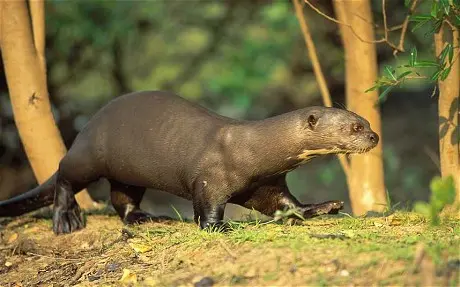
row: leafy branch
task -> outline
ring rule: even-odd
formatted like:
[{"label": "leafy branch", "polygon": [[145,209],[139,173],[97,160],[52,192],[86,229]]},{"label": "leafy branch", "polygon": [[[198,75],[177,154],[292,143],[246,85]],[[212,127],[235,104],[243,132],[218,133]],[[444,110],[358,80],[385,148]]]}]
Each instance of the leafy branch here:
[{"label": "leafy branch", "polygon": [[[418,58],[417,48],[413,47],[410,52],[409,62],[407,64],[398,66],[394,68],[391,66],[385,66],[384,70],[385,74],[376,81],[374,86],[364,92],[368,92],[382,88],[382,91],[379,96],[379,101],[384,100],[391,91],[396,87],[402,85],[405,81],[413,79],[428,79],[430,82],[443,81],[448,77],[453,65],[459,57],[460,51],[459,47],[454,47],[451,43],[447,43],[441,52],[434,61],[420,60]],[[430,29],[425,36],[431,36],[435,33],[438,33],[443,28],[443,23],[447,23],[451,28],[460,26],[460,0],[455,0],[451,2],[447,0],[439,0],[439,2],[433,1],[431,8],[430,14],[417,14],[409,16],[409,21],[416,24],[411,30],[413,32],[428,24],[430,25]],[[411,6],[411,12],[417,0],[405,0],[405,7]],[[436,69],[430,74],[421,74],[424,68]],[[458,50],[457,51],[454,58],[454,50]]]}]

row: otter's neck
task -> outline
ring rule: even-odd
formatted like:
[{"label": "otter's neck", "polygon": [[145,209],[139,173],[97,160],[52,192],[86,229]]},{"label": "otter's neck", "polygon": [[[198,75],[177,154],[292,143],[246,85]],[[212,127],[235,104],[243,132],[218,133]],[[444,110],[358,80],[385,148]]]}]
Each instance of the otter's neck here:
[{"label": "otter's neck", "polygon": [[300,122],[293,113],[289,113],[259,121],[247,122],[241,126],[238,133],[241,150],[241,154],[244,154],[246,158],[245,164],[248,172],[255,177],[265,177],[277,174],[281,174],[291,170],[310,158],[310,155],[304,154],[304,158],[301,157],[304,150],[303,144],[297,134],[301,130]]}]

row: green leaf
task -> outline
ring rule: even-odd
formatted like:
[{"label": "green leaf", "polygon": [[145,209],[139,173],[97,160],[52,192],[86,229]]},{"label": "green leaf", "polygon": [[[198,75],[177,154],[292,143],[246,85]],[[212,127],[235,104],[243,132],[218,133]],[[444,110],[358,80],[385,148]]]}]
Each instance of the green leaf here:
[{"label": "green leaf", "polygon": [[449,63],[452,63],[453,57],[453,49],[451,44],[449,43],[450,48],[449,51]]},{"label": "green leaf", "polygon": [[445,123],[447,124],[444,124],[441,128],[439,132],[439,136],[441,139],[445,137],[449,128],[449,124]]},{"label": "green leaf", "polygon": [[392,89],[395,87],[393,86],[387,86],[384,90],[379,96],[379,100],[384,100]]},{"label": "green leaf", "polygon": [[456,194],[453,176],[449,176],[442,178],[437,176],[431,181],[430,185],[431,193],[432,191],[431,198],[433,203],[438,202],[441,210],[446,204],[450,204],[454,202]]},{"label": "green leaf", "polygon": [[401,74],[397,77],[397,80],[399,80],[403,78],[412,73],[412,71],[407,71]]},{"label": "green leaf", "polygon": [[365,89],[365,93],[372,91],[373,91],[379,88],[379,86],[377,85],[374,86],[366,90]]},{"label": "green leaf", "polygon": [[397,80],[393,73],[392,69],[391,68],[393,67],[389,66],[385,66],[384,71],[385,69],[385,71],[390,77],[392,79],[395,81]]},{"label": "green leaf", "polygon": [[441,72],[441,76],[440,77],[443,82],[448,76],[451,70],[451,66],[450,66]]},{"label": "green leaf", "polygon": [[460,27],[460,15],[455,15],[454,20],[454,25],[458,27],[459,25]]},{"label": "green leaf", "polygon": [[431,20],[432,18],[432,16],[428,14],[420,14],[416,15],[411,15],[409,19],[409,21],[419,22],[422,21]]},{"label": "green leaf", "polygon": [[444,63],[445,59],[450,51],[451,49],[452,51],[452,45],[449,43],[442,51],[440,54],[439,59],[439,63],[442,64]]},{"label": "green leaf", "polygon": [[417,59],[417,51],[416,47],[411,48],[410,57],[411,55],[409,65],[412,67],[414,67],[415,63]]},{"label": "green leaf", "polygon": [[411,2],[411,0],[405,0],[404,2],[404,6],[407,7],[409,7],[409,5]]},{"label": "green leaf", "polygon": [[431,81],[437,81],[439,77],[441,72],[443,71],[441,70],[439,70],[434,73],[433,74],[430,78]]},{"label": "green leaf", "polygon": [[424,68],[427,67],[439,67],[439,64],[435,62],[431,61],[418,61],[414,63],[414,67]]},{"label": "green leaf", "polygon": [[449,15],[450,9],[450,7],[449,0],[440,0],[441,7],[444,9],[446,15]]},{"label": "green leaf", "polygon": [[429,19],[427,20],[420,21],[414,26],[415,27],[411,29],[411,32],[416,32],[414,31],[418,29],[427,23],[431,21],[431,19]]},{"label": "green leaf", "polygon": [[424,202],[416,202],[414,205],[414,211],[426,217],[429,217],[430,215],[430,205]]},{"label": "green leaf", "polygon": [[432,3],[430,15],[435,18],[437,17],[438,9],[438,3],[437,1],[433,1]]}]

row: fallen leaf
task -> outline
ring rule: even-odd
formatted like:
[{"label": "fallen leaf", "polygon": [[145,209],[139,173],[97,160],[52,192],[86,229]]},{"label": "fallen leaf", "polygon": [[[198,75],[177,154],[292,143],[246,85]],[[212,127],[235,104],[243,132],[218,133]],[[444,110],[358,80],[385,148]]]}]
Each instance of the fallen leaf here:
[{"label": "fallen leaf", "polygon": [[19,234],[15,233],[13,234],[8,238],[7,243],[10,244],[17,240],[18,236],[18,235]]},{"label": "fallen leaf", "polygon": [[133,242],[129,243],[129,244],[133,250],[137,252],[138,253],[144,253],[149,251],[152,250],[152,247],[149,245],[142,243],[138,242],[138,243]]},{"label": "fallen leaf", "polygon": [[384,225],[382,223],[378,222],[374,222],[374,226],[378,227],[382,227]]},{"label": "fallen leaf", "polygon": [[118,281],[125,283],[137,283],[137,275],[135,273],[128,269],[123,269],[123,274],[120,280]]},{"label": "fallen leaf", "polygon": [[388,224],[391,226],[397,226],[401,225],[402,221],[401,218],[396,217],[393,215],[388,217]]},{"label": "fallen leaf", "polygon": [[5,266],[8,267],[9,267],[13,265],[13,263],[7,261],[6,263],[5,261]]},{"label": "fallen leaf", "polygon": [[35,226],[36,227],[32,227],[25,230],[24,231],[25,234],[38,232],[40,229],[39,227]]}]

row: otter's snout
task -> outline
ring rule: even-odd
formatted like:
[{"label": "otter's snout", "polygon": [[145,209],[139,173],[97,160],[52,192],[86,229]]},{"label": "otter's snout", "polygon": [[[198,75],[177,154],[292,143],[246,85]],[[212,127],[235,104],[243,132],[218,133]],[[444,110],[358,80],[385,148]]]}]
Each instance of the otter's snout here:
[{"label": "otter's snout", "polygon": [[379,141],[379,137],[377,133],[373,132],[370,132],[369,136],[369,140],[375,145],[377,145]]}]

